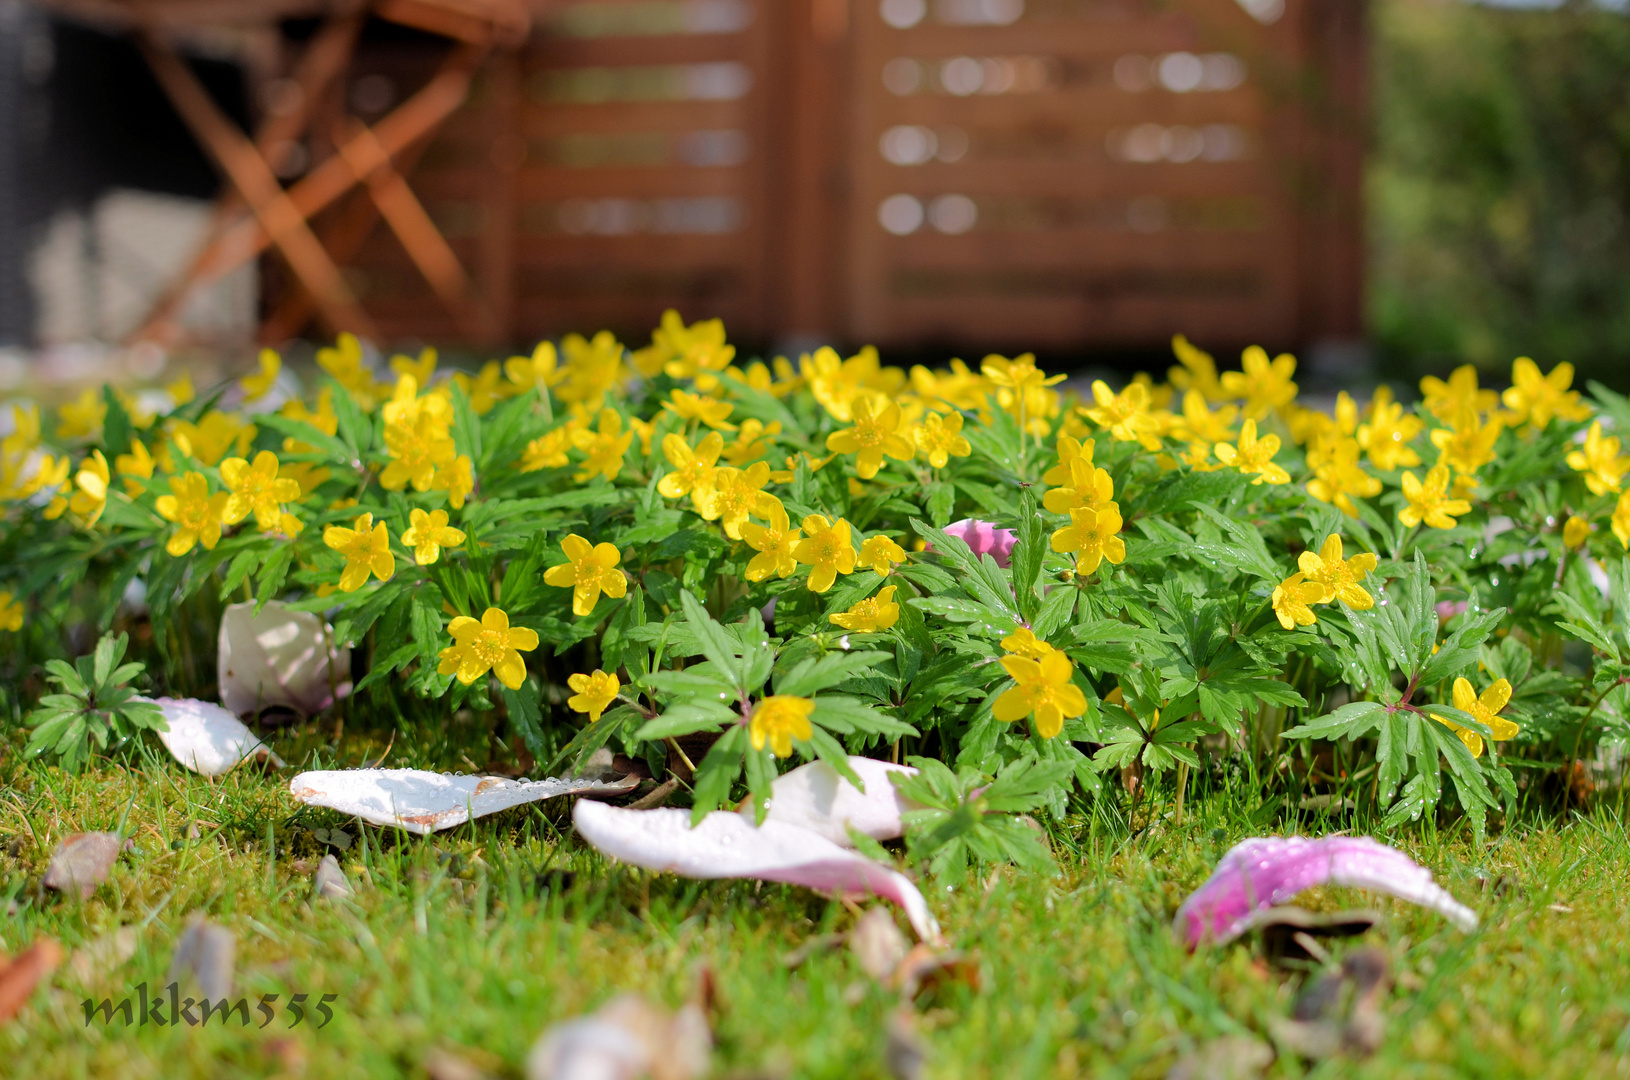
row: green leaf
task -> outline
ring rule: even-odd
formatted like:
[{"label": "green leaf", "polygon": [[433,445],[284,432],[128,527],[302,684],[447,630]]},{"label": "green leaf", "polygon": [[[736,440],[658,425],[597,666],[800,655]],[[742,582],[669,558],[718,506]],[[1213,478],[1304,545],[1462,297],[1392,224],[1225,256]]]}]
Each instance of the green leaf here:
[{"label": "green leaf", "polygon": [[806,697],[841,684],[867,671],[889,658],[889,654],[878,651],[857,650],[828,653],[823,657],[806,659],[776,680],[776,694]]},{"label": "green leaf", "polygon": [[687,589],[680,594],[681,605],[688,626],[694,634],[703,654],[709,660],[736,685],[741,685],[743,671],[739,656],[739,645]]},{"label": "green leaf", "polygon": [[1033,620],[1040,605],[1035,589],[1047,548],[1047,535],[1031,489],[1027,488],[1021,492],[1020,505],[1019,538],[1012,552],[1010,562],[1013,588],[1020,614],[1027,622]]},{"label": "green leaf", "polygon": [[1379,702],[1360,701],[1348,703],[1321,717],[1283,732],[1282,738],[1316,738],[1329,740],[1344,737],[1355,738],[1366,734],[1380,722],[1385,712],[1385,707]]},{"label": "green leaf", "polygon": [[672,738],[707,731],[718,731],[724,725],[739,719],[737,714],[721,703],[703,700],[693,700],[669,707],[660,717],[646,721],[635,733],[635,737],[642,740]]}]

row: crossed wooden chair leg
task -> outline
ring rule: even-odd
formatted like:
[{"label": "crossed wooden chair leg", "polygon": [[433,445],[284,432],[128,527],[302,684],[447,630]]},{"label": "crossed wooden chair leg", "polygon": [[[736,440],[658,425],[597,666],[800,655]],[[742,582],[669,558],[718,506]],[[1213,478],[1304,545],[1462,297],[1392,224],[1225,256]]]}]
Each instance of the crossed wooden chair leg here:
[{"label": "crossed wooden chair leg", "polygon": [[[169,99],[233,187],[221,200],[205,242],[184,272],[167,288],[131,339],[173,344],[180,338],[177,316],[192,292],[275,246],[327,328],[378,340],[377,330],[336,263],[351,256],[376,220],[382,216],[465,334],[484,344],[498,339],[499,325],[453,251],[407,183],[397,162],[415,151],[464,102],[472,76],[490,49],[485,42],[456,44],[435,77],[372,128],[352,119],[336,131],[337,152],[286,189],[276,179],[277,160],[312,123],[312,104],[349,63],[363,16],[359,10],[331,19],[312,41],[292,81],[299,91],[292,107],[270,116],[252,141],[221,110],[183,60],[155,33],[139,33],[142,50]],[[341,219],[351,227],[331,231],[329,247],[314,232],[310,219],[358,188],[378,213],[352,210]],[[286,303],[279,310],[284,331],[293,333],[289,315],[312,309]]]}]

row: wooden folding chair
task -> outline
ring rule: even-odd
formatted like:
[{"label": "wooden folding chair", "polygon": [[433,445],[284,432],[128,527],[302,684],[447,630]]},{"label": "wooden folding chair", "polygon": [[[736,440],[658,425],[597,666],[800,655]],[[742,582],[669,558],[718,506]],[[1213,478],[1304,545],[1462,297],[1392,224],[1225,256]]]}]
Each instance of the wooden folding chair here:
[{"label": "wooden folding chair", "polygon": [[[294,333],[313,310],[330,332],[347,331],[378,341],[376,328],[339,269],[382,217],[464,333],[481,344],[495,342],[503,333],[493,313],[403,176],[427,140],[464,102],[473,75],[492,49],[520,45],[530,28],[526,9],[514,0],[61,0],[55,6],[75,14],[130,27],[167,97],[230,184],[219,199],[205,239],[186,269],[164,289],[151,311],[127,340],[174,345],[184,340],[178,317],[193,292],[274,247],[311,302],[286,299],[260,335]],[[277,178],[293,145],[311,131],[319,112],[314,106],[349,67],[363,22],[371,16],[448,38],[455,43],[438,72],[424,86],[371,126],[344,115],[331,135],[336,151],[286,188]],[[269,111],[252,138],[241,131],[213,99],[172,45],[172,33],[207,26],[270,25],[300,15],[322,19],[290,75],[289,107]],[[353,191],[363,193],[319,239],[311,219]]]}]

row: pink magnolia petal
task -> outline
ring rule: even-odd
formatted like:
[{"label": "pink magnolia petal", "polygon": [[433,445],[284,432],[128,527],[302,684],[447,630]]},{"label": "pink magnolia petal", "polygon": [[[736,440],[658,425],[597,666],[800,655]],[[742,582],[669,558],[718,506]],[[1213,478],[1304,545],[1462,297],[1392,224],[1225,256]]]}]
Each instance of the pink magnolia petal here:
[{"label": "pink magnolia petal", "polygon": [[574,808],[573,819],[579,835],[604,854],[643,868],[699,879],[748,878],[799,885],[823,892],[880,896],[901,905],[919,936],[930,941],[939,939],[939,927],[917,887],[903,875],[804,828],[770,820],[756,828],[740,814],[724,811],[709,813],[695,828],[690,827],[690,811],[679,809],[629,810],[581,800]]},{"label": "pink magnolia petal", "polygon": [[272,707],[288,708],[306,716],[315,715],[349,693],[350,650],[333,648],[331,632],[321,618],[312,613],[292,610],[280,602],[271,601],[256,615],[254,602],[230,605],[223,614],[218,636],[218,683],[223,706],[241,716]]},{"label": "pink magnolia petal", "polygon": [[454,827],[475,818],[531,802],[567,795],[597,794],[606,795],[625,794],[638,784],[637,776],[613,783],[577,778],[549,778],[534,782],[470,775],[444,774],[412,769],[356,769],[304,772],[291,779],[290,794],[309,805],[327,807],[381,825],[393,825],[420,835]]},{"label": "pink magnolia petal", "polygon": [[1433,882],[1432,873],[1399,851],[1369,838],[1332,836],[1321,839],[1262,837],[1243,840],[1223,856],[1212,876],[1183,902],[1175,917],[1175,926],[1191,950],[1204,940],[1223,944],[1251,928],[1253,918],[1263,910],[1283,903],[1304,890],[1324,883],[1375,890],[1435,910],[1461,928],[1469,931],[1478,925],[1478,916]]},{"label": "pink magnolia petal", "polygon": [[1008,568],[1012,551],[1017,541],[1016,533],[1012,530],[996,528],[993,524],[977,519],[964,519],[946,526],[943,531],[964,541],[976,557],[985,554],[990,554],[1000,567]]},{"label": "pink magnolia petal", "polygon": [[[889,778],[889,773],[916,774],[915,768],[852,755],[847,761],[865,785],[864,794],[825,761],[815,761],[792,770],[775,780],[765,820],[804,828],[844,848],[853,848],[847,828],[878,840],[899,838],[903,833],[902,812],[917,806],[899,796]],[[755,813],[750,800],[739,811],[751,821]]]},{"label": "pink magnolia petal", "polygon": [[215,704],[194,699],[143,699],[159,706],[167,723],[168,730],[156,733],[164,745],[181,764],[191,770],[212,777],[226,773],[247,757],[268,760],[281,768],[285,763],[229,711]]}]

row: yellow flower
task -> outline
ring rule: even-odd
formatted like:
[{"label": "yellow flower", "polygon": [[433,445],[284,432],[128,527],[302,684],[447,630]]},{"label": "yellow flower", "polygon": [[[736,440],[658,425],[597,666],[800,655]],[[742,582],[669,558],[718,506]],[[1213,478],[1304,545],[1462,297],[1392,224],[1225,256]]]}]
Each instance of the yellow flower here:
[{"label": "yellow flower", "polygon": [[894,564],[906,562],[906,553],[896,542],[884,535],[877,535],[863,540],[858,561],[858,565],[870,565],[879,576],[888,576],[892,571]]},{"label": "yellow flower", "polygon": [[723,448],[723,438],[717,431],[710,431],[694,449],[680,435],[671,433],[664,436],[662,444],[664,455],[675,470],[662,477],[657,490],[667,498],[677,499],[693,493],[693,501],[700,507],[703,495],[712,485],[716,469],[715,464]]},{"label": "yellow flower", "polygon": [[1360,553],[1344,561],[1342,538],[1337,534],[1329,534],[1318,553],[1309,550],[1303,551],[1299,558],[1299,566],[1307,581],[1321,586],[1323,593],[1319,603],[1328,603],[1337,598],[1354,610],[1367,610],[1373,606],[1373,597],[1357,583],[1369,572],[1375,569],[1378,559],[1374,553]]},{"label": "yellow flower", "polygon": [[622,598],[626,593],[627,579],[618,567],[622,555],[612,544],[603,542],[595,545],[575,533],[567,536],[560,545],[569,561],[549,568],[543,577],[548,585],[573,588],[573,613],[581,617],[591,614],[602,592],[613,598]]},{"label": "yellow flower", "polygon": [[1570,452],[1566,458],[1567,464],[1574,470],[1585,473],[1586,486],[1596,495],[1619,492],[1623,478],[1630,469],[1630,457],[1620,457],[1621,440],[1615,436],[1603,437],[1602,424],[1599,420],[1591,425],[1582,449]]},{"label": "yellow flower", "polygon": [[659,328],[652,335],[653,341],[645,361],[646,365],[661,364],[644,372],[652,376],[659,370],[675,379],[693,379],[697,388],[705,392],[712,392],[719,385],[718,374],[729,366],[735,355],[734,347],[726,344],[726,333],[721,319],[701,320],[687,328],[677,310],[668,309],[662,316]]},{"label": "yellow flower", "polygon": [[[830,346],[822,346],[812,355],[800,357],[800,368],[814,398],[836,421],[848,423],[853,421],[852,404],[867,391],[874,391],[889,398],[895,398],[906,383],[905,373],[896,368],[881,366],[877,349],[868,345],[854,356],[843,361]],[[978,402],[984,402],[982,393]]]},{"label": "yellow flower", "polygon": [[1611,528],[1615,536],[1620,539],[1621,545],[1630,551],[1630,491],[1626,491],[1620,495],[1610,522]]},{"label": "yellow flower", "polygon": [[226,525],[236,525],[253,513],[260,530],[270,531],[278,527],[282,514],[281,503],[297,500],[301,496],[298,481],[278,477],[279,459],[270,451],[260,451],[251,466],[244,458],[233,457],[222,461],[220,467],[221,478],[230,493],[221,517]]},{"label": "yellow flower", "polygon": [[1117,534],[1123,523],[1118,509],[1112,504],[1101,509],[1079,508],[1070,510],[1071,524],[1054,532],[1051,537],[1051,549],[1056,552],[1074,552],[1076,560],[1076,574],[1091,574],[1099,568],[1101,561],[1106,559],[1113,564],[1119,564],[1125,559],[1125,543]]},{"label": "yellow flower", "polygon": [[1242,426],[1237,446],[1219,442],[1213,448],[1217,458],[1227,466],[1235,468],[1245,475],[1257,474],[1252,485],[1289,483],[1289,474],[1272,460],[1280,447],[1280,437],[1271,433],[1258,438],[1255,419],[1247,419]]},{"label": "yellow flower", "polygon": [[783,758],[791,756],[793,740],[806,741],[812,737],[813,729],[809,718],[815,707],[815,702],[810,699],[786,695],[772,695],[762,699],[754,706],[749,725],[749,737],[754,750],[762,750],[768,742],[775,756]]},{"label": "yellow flower", "polygon": [[1057,441],[1058,462],[1042,475],[1043,483],[1054,486],[1066,486],[1072,483],[1071,465],[1078,458],[1083,458],[1088,466],[1092,465],[1095,448],[1094,440],[1079,441],[1065,434],[1060,434]]},{"label": "yellow flower", "polygon": [[831,588],[837,574],[851,574],[857,561],[851,540],[849,523],[841,517],[831,524],[823,515],[813,514],[803,518],[802,529],[806,537],[797,542],[792,551],[798,563],[812,566],[808,586],[812,592],[822,593]]},{"label": "yellow flower", "polygon": [[95,438],[100,432],[106,415],[107,405],[101,393],[95,389],[86,389],[75,401],[63,405],[59,410],[59,423],[56,434],[61,439]]},{"label": "yellow flower", "polygon": [[575,693],[567,699],[567,706],[574,711],[587,713],[591,723],[598,721],[603,713],[618,696],[621,685],[616,675],[598,669],[589,674],[573,674],[568,677],[568,685]]},{"label": "yellow flower", "polygon": [[223,513],[229,497],[225,491],[210,495],[206,477],[200,472],[189,472],[181,476],[168,478],[171,494],[159,496],[154,507],[162,518],[178,525],[166,545],[166,551],[175,558],[185,554],[199,543],[207,550],[213,550],[221,537]]},{"label": "yellow flower", "polygon": [[498,362],[494,360],[485,363],[474,377],[462,371],[453,372],[452,382],[463,390],[469,400],[472,411],[479,415],[484,415],[499,401],[523,391],[505,380]]},{"label": "yellow flower", "polygon": [[237,417],[212,409],[196,423],[185,421],[173,421],[171,432],[181,452],[196,458],[205,465],[217,465],[231,450],[240,455],[245,452],[255,436],[257,429],[253,424],[247,424]]},{"label": "yellow flower", "polygon": [[91,456],[83,460],[74,476],[74,482],[77,490],[68,501],[67,507],[72,513],[81,518],[87,527],[94,524],[99,518],[105,508],[110,480],[109,467],[101,450],[95,450]]},{"label": "yellow flower", "polygon": [[[1497,715],[1511,699],[1512,687],[1506,679],[1498,679],[1478,697],[1470,681],[1459,676],[1451,689],[1454,708],[1467,713],[1490,729],[1492,741],[1508,741],[1520,731],[1518,724]],[[1444,718],[1433,715],[1437,720],[1454,731],[1474,757],[1481,757],[1484,747],[1483,739],[1480,734]]]},{"label": "yellow flower", "polygon": [[767,518],[771,507],[780,504],[776,497],[761,490],[770,477],[770,466],[764,462],[756,462],[744,470],[726,466],[715,469],[710,486],[700,490],[695,499],[698,511],[705,520],[720,520],[725,534],[732,539],[741,539],[741,529],[750,514]]},{"label": "yellow flower", "polygon": [[368,581],[370,573],[381,581],[387,580],[394,574],[395,560],[391,552],[387,527],[383,521],[374,525],[371,513],[365,513],[356,518],[351,528],[331,525],[324,529],[324,545],[345,555],[346,563],[338,583],[339,591],[353,592],[359,589]]},{"label": "yellow flower", "polygon": [[1553,418],[1577,421],[1589,418],[1590,407],[1581,401],[1579,392],[1570,390],[1574,369],[1570,363],[1562,362],[1543,376],[1534,362],[1525,356],[1513,362],[1512,375],[1513,385],[1502,393],[1502,400],[1512,414],[1511,421],[1514,425],[1526,421],[1529,429],[1537,431],[1546,429]]},{"label": "yellow flower", "polygon": [[1272,606],[1278,620],[1284,629],[1291,630],[1297,625],[1311,625],[1317,621],[1309,605],[1324,601],[1326,587],[1316,582],[1305,581],[1303,572],[1298,572],[1283,580],[1273,591],[1271,599]]},{"label": "yellow flower", "polygon": [[24,610],[23,606],[10,591],[0,591],[0,629],[15,632],[21,630],[24,620]]},{"label": "yellow flower", "polygon": [[389,368],[399,376],[410,375],[418,386],[428,386],[437,367],[437,351],[431,347],[422,348],[418,361],[401,354],[393,356],[389,362]]},{"label": "yellow flower", "polygon": [[767,426],[754,417],[743,421],[735,440],[723,449],[723,456],[729,464],[740,467],[762,457],[769,451],[773,437],[780,434],[782,429],[780,421],[773,421]]},{"label": "yellow flower", "polygon": [[415,560],[418,565],[430,565],[437,561],[442,549],[457,547],[463,544],[466,538],[465,533],[448,525],[448,513],[439,509],[429,512],[417,508],[410,510],[410,527],[400,535],[404,545],[415,549]]},{"label": "yellow flower", "polygon": [[184,372],[179,378],[165,387],[165,391],[169,396],[175,408],[193,401],[196,393],[189,373]]},{"label": "yellow flower", "polygon": [[847,612],[830,614],[829,621],[851,632],[872,633],[884,631],[895,625],[899,618],[900,606],[893,600],[898,586],[890,585],[884,587],[874,596],[863,600],[850,607]]},{"label": "yellow flower", "polygon": [[1297,395],[1297,384],[1292,381],[1296,366],[1296,359],[1288,354],[1282,354],[1270,361],[1266,352],[1259,346],[1251,346],[1242,353],[1242,372],[1223,372],[1220,380],[1223,391],[1227,397],[1244,399],[1243,415],[1250,419],[1262,419],[1272,409],[1289,405]]},{"label": "yellow flower", "polygon": [[1583,545],[1593,528],[1590,523],[1585,517],[1573,516],[1568,519],[1564,526],[1563,539],[1565,546],[1571,549],[1577,549]]},{"label": "yellow flower", "polygon": [[599,474],[609,481],[614,481],[622,469],[626,453],[635,435],[632,431],[624,432],[621,416],[613,409],[605,408],[599,414],[598,431],[592,433],[583,428],[574,433],[573,441],[577,448],[585,453],[586,457],[579,471],[574,476],[575,482],[584,483]]},{"label": "yellow flower", "polygon": [[971,455],[971,445],[961,433],[965,418],[959,413],[951,413],[943,416],[938,413],[930,413],[912,431],[917,450],[926,456],[933,467],[942,468],[946,466],[950,457],[965,457]]},{"label": "yellow flower", "polygon": [[1234,437],[1232,425],[1238,414],[1238,407],[1228,404],[1220,405],[1214,412],[1207,407],[1205,397],[1198,389],[1190,389],[1184,394],[1182,414],[1173,433],[1176,438],[1192,443],[1211,444],[1228,441]]},{"label": "yellow flower", "polygon": [[[1070,466],[1071,477],[1068,484],[1047,491],[1043,498],[1043,505],[1051,513],[1064,514],[1081,507],[1099,509],[1113,505],[1114,488],[1112,479],[1106,469],[1092,466],[1090,455],[1083,455],[1072,459]],[[1055,475],[1051,469],[1048,475]]]},{"label": "yellow flower", "polygon": [[468,455],[458,455],[452,462],[437,468],[432,477],[430,489],[447,492],[450,505],[455,509],[462,509],[468,496],[473,492],[474,484],[473,463]]},{"label": "yellow flower", "polygon": [[128,494],[135,495],[145,487],[138,480],[152,479],[155,462],[144,443],[138,439],[132,439],[130,453],[116,456],[114,463],[115,470],[121,476],[126,477],[124,486]]},{"label": "yellow flower", "polygon": [[1402,467],[1419,466],[1421,459],[1409,444],[1422,430],[1423,424],[1418,417],[1404,415],[1402,405],[1391,400],[1390,390],[1384,386],[1377,389],[1371,403],[1367,423],[1358,426],[1356,437],[1359,445],[1365,449],[1369,462],[1381,471],[1392,471]]},{"label": "yellow flower", "polygon": [[34,477],[24,485],[24,496],[40,490],[51,489],[57,493],[42,513],[47,520],[56,520],[67,509],[68,499],[59,489],[67,483],[70,469],[70,462],[66,454],[59,458],[46,455]]},{"label": "yellow flower", "polygon": [[371,413],[380,398],[389,391],[389,387],[380,384],[363,365],[363,355],[360,343],[354,335],[343,332],[338,335],[335,347],[317,349],[316,363],[334,379],[353,399],[362,411]]},{"label": "yellow flower", "polygon": [[278,353],[268,348],[263,348],[258,355],[259,373],[245,377],[239,381],[246,402],[256,401],[270,392],[281,372],[281,359]]},{"label": "yellow flower", "polygon": [[429,491],[437,469],[453,463],[457,451],[447,425],[428,413],[403,412],[397,422],[387,422],[384,433],[386,447],[390,460],[380,474],[379,482],[386,491],[398,491],[411,484],[416,491]]},{"label": "yellow flower", "polygon": [[1450,415],[1449,427],[1436,429],[1430,433],[1431,442],[1439,449],[1438,463],[1448,465],[1463,476],[1473,476],[1481,466],[1495,459],[1495,444],[1504,425],[1503,417],[1493,416],[1485,423],[1480,423],[1476,413],[1468,408],[1464,408]]},{"label": "yellow flower", "polygon": [[518,690],[526,678],[526,668],[520,652],[536,650],[540,641],[536,631],[522,627],[512,627],[506,613],[497,607],[488,607],[479,621],[469,616],[458,616],[451,621],[448,628],[455,644],[440,651],[439,675],[455,674],[462,684],[469,685],[490,670],[494,672],[502,684],[511,690]]},{"label": "yellow flower", "polygon": [[868,396],[852,402],[853,427],[830,433],[826,440],[826,448],[837,453],[856,455],[856,470],[861,479],[872,479],[882,466],[884,455],[903,461],[911,460],[915,452],[910,442],[899,433],[901,410],[897,403],[890,401],[878,411],[880,402]]},{"label": "yellow flower", "polygon": [[1097,425],[1108,430],[1115,441],[1136,441],[1149,450],[1160,449],[1159,431],[1162,423],[1149,412],[1150,404],[1147,388],[1138,382],[1130,383],[1121,394],[1115,394],[1103,380],[1096,380],[1091,387],[1096,407],[1085,409],[1085,414]]},{"label": "yellow flower", "polygon": [[1021,627],[1001,640],[1002,647],[1009,652],[1033,660],[1039,660],[1047,655],[1058,651],[1048,643],[1036,637],[1029,627]]},{"label": "yellow flower", "polygon": [[734,408],[730,403],[700,396],[675,388],[670,393],[670,400],[663,402],[663,408],[688,422],[698,420],[716,430],[735,431],[737,426],[727,420]]},{"label": "yellow flower", "polygon": [[568,450],[571,446],[572,426],[562,426],[530,441],[519,463],[521,472],[537,471],[545,468],[560,468],[568,464]]},{"label": "yellow flower", "polygon": [[1450,476],[1447,465],[1439,464],[1427,472],[1424,483],[1416,478],[1413,472],[1406,471],[1402,477],[1402,486],[1407,505],[1399,511],[1399,520],[1406,526],[1412,527],[1424,521],[1428,526],[1444,529],[1456,527],[1454,517],[1470,513],[1470,503],[1462,499],[1449,498],[1448,488]]},{"label": "yellow flower", "polygon": [[448,398],[433,391],[419,395],[419,384],[411,373],[402,373],[399,378],[391,399],[386,402],[381,411],[387,427],[413,428],[422,418],[429,420],[430,428],[437,437],[446,437],[452,421],[452,408]]},{"label": "yellow flower", "polygon": [[558,354],[553,342],[543,341],[538,344],[530,357],[515,356],[508,359],[503,366],[506,374],[520,393],[535,388],[541,397],[565,375],[558,367]]},{"label": "yellow flower", "polygon": [[1173,387],[1182,392],[1198,391],[1206,401],[1215,402],[1225,401],[1229,395],[1221,385],[1213,357],[1188,341],[1184,335],[1178,334],[1172,340],[1173,351],[1181,366],[1169,368],[1168,379]]},{"label": "yellow flower", "polygon": [[1381,492],[1382,486],[1380,481],[1366,473],[1358,463],[1360,448],[1354,439],[1336,434],[1326,442],[1321,438],[1321,451],[1317,454],[1309,452],[1309,462],[1315,477],[1308,482],[1307,491],[1315,499],[1335,505],[1349,517],[1358,518],[1358,511],[1352,497],[1371,497]]},{"label": "yellow flower", "polygon": [[1479,389],[1476,367],[1468,364],[1455,369],[1446,382],[1432,376],[1422,378],[1419,385],[1423,396],[1422,406],[1431,414],[1446,423],[1459,412],[1468,409],[1475,413],[1485,413],[1495,409],[1500,397],[1493,389]]},{"label": "yellow flower", "polygon": [[993,715],[1000,721],[1013,722],[1034,714],[1036,734],[1051,740],[1062,732],[1064,719],[1084,715],[1087,705],[1085,694],[1073,682],[1074,667],[1064,654],[1054,651],[1035,659],[1015,654],[1002,657],[1000,663],[1017,684],[1000,695],[993,704]]},{"label": "yellow flower", "polygon": [[1056,414],[1058,393],[1046,389],[1066,378],[1062,374],[1049,377],[1035,365],[1033,354],[1026,353],[1011,360],[994,354],[988,356],[982,361],[981,370],[987,380],[996,390],[995,396],[1000,407],[1015,418],[1026,432],[1043,437],[1050,431],[1046,418]]},{"label": "yellow flower", "polygon": [[778,500],[765,516],[770,524],[765,526],[749,521],[740,526],[741,537],[757,554],[747,563],[746,576],[749,581],[758,582],[764,580],[772,574],[784,579],[796,572],[797,560],[793,551],[801,536],[801,529],[792,526],[784,508]]},{"label": "yellow flower", "polygon": [[964,362],[953,358],[948,371],[932,371],[921,365],[914,366],[908,375],[912,390],[925,406],[936,411],[979,410],[986,407],[987,382],[982,376],[969,370]]},{"label": "yellow flower", "polygon": [[620,384],[624,378],[622,359],[624,348],[610,331],[602,330],[591,340],[570,332],[563,338],[561,347],[567,358],[563,379],[555,389],[556,396],[564,403],[581,403],[591,409],[599,407],[607,393]]}]

